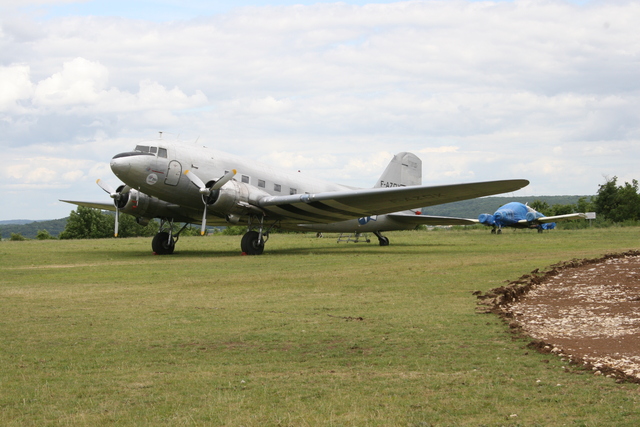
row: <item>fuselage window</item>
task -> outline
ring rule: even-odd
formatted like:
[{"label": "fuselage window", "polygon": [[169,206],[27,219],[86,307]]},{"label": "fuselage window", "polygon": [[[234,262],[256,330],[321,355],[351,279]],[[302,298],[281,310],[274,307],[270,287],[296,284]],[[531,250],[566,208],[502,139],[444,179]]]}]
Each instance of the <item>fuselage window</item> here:
[{"label": "fuselage window", "polygon": [[293,188],[290,188],[290,195],[298,194],[297,193],[297,189]]},{"label": "fuselage window", "polygon": [[165,148],[158,148],[158,157],[163,158],[167,158],[167,149]]},{"label": "fuselage window", "polygon": [[263,188],[267,187],[266,186],[266,184],[264,180],[258,180],[258,187]]},{"label": "fuselage window", "polygon": [[279,184],[274,184],[274,191],[279,192],[281,192],[281,185]]},{"label": "fuselage window", "polygon": [[248,176],[244,175],[242,175],[242,182],[245,183],[249,183],[250,180]]}]

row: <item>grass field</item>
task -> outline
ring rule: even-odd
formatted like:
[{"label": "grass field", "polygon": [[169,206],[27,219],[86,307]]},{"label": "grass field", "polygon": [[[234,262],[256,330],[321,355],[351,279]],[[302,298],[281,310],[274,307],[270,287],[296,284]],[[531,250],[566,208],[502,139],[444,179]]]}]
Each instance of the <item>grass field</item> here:
[{"label": "grass field", "polygon": [[491,235],[488,230],[449,230],[387,233],[392,245],[337,243],[335,238],[316,239],[314,235],[272,235],[262,256],[240,256],[240,236],[182,237],[173,256],[152,256],[149,239],[116,239],[81,241],[0,242],[0,424],[4,426],[43,425],[92,425],[359,426],[502,425],[635,426],[640,424],[640,388],[634,384],[621,384],[569,366],[565,361],[529,350],[526,340],[516,339],[496,316],[475,313],[475,290],[486,291],[533,270],[561,261],[639,248],[640,228],[612,228],[539,233],[522,231]]}]

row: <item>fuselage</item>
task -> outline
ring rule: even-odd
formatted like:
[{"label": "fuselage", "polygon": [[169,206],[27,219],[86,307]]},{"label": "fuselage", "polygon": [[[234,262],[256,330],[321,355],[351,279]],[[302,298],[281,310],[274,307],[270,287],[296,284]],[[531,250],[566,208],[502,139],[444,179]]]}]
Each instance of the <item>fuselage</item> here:
[{"label": "fuselage", "polygon": [[[300,173],[289,173],[277,170],[267,165],[205,147],[156,140],[143,144],[139,144],[133,151],[118,154],[111,159],[111,168],[115,175],[127,185],[141,192],[181,207],[192,210],[190,217],[196,222],[200,222],[199,216],[203,206],[199,190],[184,174],[188,170],[194,173],[205,183],[217,180],[230,170],[237,170],[234,180],[247,186],[253,199],[269,196],[282,196],[286,195],[350,190],[354,188],[304,176]],[[215,219],[215,212],[211,212],[211,217]]]}]

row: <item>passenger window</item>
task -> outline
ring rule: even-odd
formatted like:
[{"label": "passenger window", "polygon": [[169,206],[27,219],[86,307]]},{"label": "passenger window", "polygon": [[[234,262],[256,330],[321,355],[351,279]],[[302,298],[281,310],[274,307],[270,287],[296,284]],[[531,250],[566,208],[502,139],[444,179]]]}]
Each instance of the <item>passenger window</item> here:
[{"label": "passenger window", "polygon": [[245,183],[249,183],[250,180],[248,176],[244,175],[242,175],[242,182]]},{"label": "passenger window", "polygon": [[290,195],[298,194],[297,193],[297,189],[293,188],[291,188],[290,191]]},{"label": "passenger window", "polygon": [[281,192],[281,185],[279,184],[274,184],[274,191]]},{"label": "passenger window", "polygon": [[258,180],[258,187],[263,188],[267,187],[266,186],[266,184],[264,180]]}]

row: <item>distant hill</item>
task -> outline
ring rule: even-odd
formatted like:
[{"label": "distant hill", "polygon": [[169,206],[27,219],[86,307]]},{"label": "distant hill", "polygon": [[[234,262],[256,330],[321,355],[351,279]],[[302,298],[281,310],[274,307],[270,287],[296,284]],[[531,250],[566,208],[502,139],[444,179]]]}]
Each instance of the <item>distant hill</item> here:
[{"label": "distant hill", "polygon": [[427,215],[446,216],[475,219],[482,213],[493,213],[501,206],[507,203],[512,202],[531,203],[537,200],[545,202],[550,206],[558,204],[566,205],[567,204],[576,204],[581,197],[586,197],[588,201],[592,196],[583,196],[575,195],[573,196],[542,196],[520,197],[486,197],[445,204],[428,207],[422,209],[422,213]]},{"label": "distant hill", "polygon": [[13,233],[19,234],[29,239],[34,239],[40,230],[47,230],[51,236],[56,237],[65,229],[68,217],[62,219],[43,221],[28,221],[24,220],[2,221],[0,224],[0,233],[3,239],[9,239]]},{"label": "distant hill", "polygon": [[20,225],[27,224],[35,221],[31,220],[27,220],[19,219],[17,220],[8,220],[0,221],[0,226],[5,225]]}]

